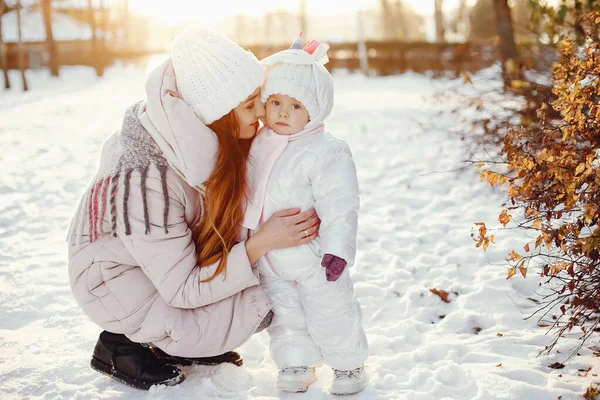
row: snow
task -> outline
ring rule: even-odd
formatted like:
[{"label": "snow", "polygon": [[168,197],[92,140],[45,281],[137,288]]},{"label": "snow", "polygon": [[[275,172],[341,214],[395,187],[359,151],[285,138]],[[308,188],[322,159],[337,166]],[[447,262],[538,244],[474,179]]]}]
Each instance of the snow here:
[{"label": "snow", "polygon": [[[91,40],[92,36],[92,31],[88,24],[77,20],[64,14],[56,12],[52,14],[52,22],[53,36],[56,41],[85,40]],[[22,40],[25,42],[36,42],[45,41],[46,37],[44,21],[41,11],[24,8],[21,12],[22,24]],[[17,11],[12,11],[2,15],[2,33],[4,42],[9,43],[16,43],[18,40],[17,15]],[[98,30],[98,36],[102,38],[102,32]]]},{"label": "snow", "polygon": [[[474,221],[495,222],[504,195],[483,184],[471,168],[456,172],[468,156],[463,143],[450,131],[458,125],[458,117],[440,112],[457,103],[434,101],[433,94],[461,86],[457,80],[431,78],[411,73],[389,77],[372,77],[336,72],[336,104],[327,129],[350,143],[358,168],[362,202],[357,261],[352,271],[357,296],[363,308],[364,326],[371,346],[366,368],[370,381],[363,392],[348,398],[363,400],[524,399],[579,399],[594,377],[597,363],[590,348],[584,348],[559,371],[547,367],[556,361],[564,362],[577,343],[575,334],[567,336],[549,356],[536,356],[552,340],[534,319],[524,320],[535,310],[534,293],[540,279],[531,271],[526,280],[517,275],[507,282],[505,255],[524,243],[514,231],[496,233],[496,243],[485,253],[475,247],[470,236]],[[0,399],[111,399],[334,399],[327,391],[333,372],[325,366],[318,369],[318,380],[305,395],[281,394],[274,387],[276,369],[268,354],[268,334],[260,332],[239,349],[246,362],[241,369],[231,365],[183,367],[188,379],[176,387],[154,387],[148,393],[129,388],[90,370],[88,363],[100,329],[82,313],[71,293],[67,276],[65,231],[79,196],[96,168],[101,142],[119,127],[124,108],[142,97],[146,70],[122,64],[107,69],[104,78],[97,78],[93,69],[81,67],[62,68],[60,81],[49,78],[46,70],[28,71],[32,92],[21,94],[18,74],[12,74],[14,89],[0,95],[0,355]],[[450,292],[448,304],[429,291],[432,287]],[[490,80],[474,77],[475,87],[486,91]],[[593,367],[587,376],[578,370]]]}]

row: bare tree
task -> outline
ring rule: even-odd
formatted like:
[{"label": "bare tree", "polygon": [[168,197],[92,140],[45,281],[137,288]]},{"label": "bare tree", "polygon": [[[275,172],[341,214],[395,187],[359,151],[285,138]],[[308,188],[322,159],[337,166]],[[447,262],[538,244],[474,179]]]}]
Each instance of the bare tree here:
[{"label": "bare tree", "polygon": [[18,62],[23,84],[23,91],[27,91],[28,87],[25,72],[26,67],[25,64],[25,49],[23,45],[22,34],[22,15],[21,10],[22,8],[20,0],[17,0],[16,5],[17,20],[18,38]]},{"label": "bare tree", "polygon": [[395,38],[395,25],[392,16],[390,4],[388,0],[380,0],[382,14],[383,36],[384,40],[389,40]]},{"label": "bare tree", "polygon": [[308,37],[307,32],[307,17],[306,4],[306,0],[300,0],[299,7],[299,21],[300,29],[303,33],[303,37],[307,38]]},{"label": "bare tree", "polygon": [[445,42],[445,27],[443,10],[443,6],[444,0],[434,0],[435,14],[436,36],[436,42]]},{"label": "bare tree", "polygon": [[463,34],[466,41],[470,39],[470,32],[469,9],[466,3],[466,0],[460,0],[458,12],[459,16],[458,17],[462,25]]},{"label": "bare tree", "polygon": [[92,48],[94,53],[96,53],[97,47],[97,40],[96,33],[97,33],[95,16],[93,7],[92,0],[88,0],[88,7],[89,23],[91,31],[92,39]]},{"label": "bare tree", "polygon": [[89,23],[91,31],[92,39],[92,53],[91,57],[92,63],[96,71],[96,76],[103,76],[103,69],[100,64],[99,51],[97,32],[97,26],[96,19],[95,10],[92,3],[92,0],[88,0]]},{"label": "bare tree", "polygon": [[402,40],[407,40],[409,36],[409,24],[406,23],[407,19],[410,18],[407,13],[407,9],[402,0],[396,0],[393,4],[393,10],[392,14],[395,21],[394,26],[397,28],[395,33],[397,37],[399,35]]},{"label": "bare tree", "polygon": [[508,75],[512,72],[518,72],[516,71],[510,71],[510,62],[516,68],[518,64],[518,53],[514,37],[514,31],[510,8],[508,4],[508,0],[493,0],[493,4],[496,18],[497,33],[499,38],[500,52],[500,57],[502,64],[503,76],[505,80],[505,85],[508,84]]},{"label": "bare tree", "polygon": [[362,15],[362,11],[360,8],[357,12],[357,35],[358,51],[360,63],[361,70],[365,75],[368,74],[368,68],[369,70],[368,61],[368,53],[365,41],[364,34],[364,25]]},{"label": "bare tree", "polygon": [[127,44],[127,48],[128,48],[129,42],[129,27],[130,23],[129,14],[130,4],[129,0],[123,0],[123,19],[122,23],[123,35],[124,42]]},{"label": "bare tree", "polygon": [[108,23],[108,18],[109,8],[107,5],[107,0],[103,0],[101,4],[102,14],[102,38],[103,48],[107,48],[107,34],[109,30]]},{"label": "bare tree", "polygon": [[11,87],[8,72],[7,53],[7,49],[2,37],[2,16],[4,15],[5,7],[5,0],[0,0],[0,67],[2,68],[4,77],[4,85],[5,89],[9,89]]},{"label": "bare tree", "polygon": [[271,11],[269,11],[264,14],[264,24],[263,22],[264,30],[264,37],[262,41],[266,49],[265,50],[269,48],[272,43],[272,31],[271,26],[273,18],[273,15]]},{"label": "bare tree", "polygon": [[58,56],[57,51],[56,44],[53,36],[52,23],[52,9],[51,0],[42,0],[41,3],[42,10],[46,36],[46,44],[49,54],[49,61],[51,76],[59,76]]}]

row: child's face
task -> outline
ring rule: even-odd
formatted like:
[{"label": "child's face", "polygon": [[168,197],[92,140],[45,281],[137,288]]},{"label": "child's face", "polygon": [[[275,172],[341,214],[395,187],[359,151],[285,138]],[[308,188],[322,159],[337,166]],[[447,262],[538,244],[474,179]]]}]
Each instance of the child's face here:
[{"label": "child's face", "polygon": [[281,135],[291,135],[300,132],[306,125],[309,121],[309,115],[305,107],[298,100],[286,95],[274,94],[269,97],[266,103],[265,112],[265,124],[277,133]]}]

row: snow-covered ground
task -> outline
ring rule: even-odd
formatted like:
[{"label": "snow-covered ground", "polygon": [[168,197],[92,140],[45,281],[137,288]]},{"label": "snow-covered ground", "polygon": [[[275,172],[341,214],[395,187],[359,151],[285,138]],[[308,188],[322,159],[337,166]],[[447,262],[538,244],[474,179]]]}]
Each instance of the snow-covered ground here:
[{"label": "snow-covered ground", "polygon": [[[548,368],[549,363],[564,361],[577,341],[567,337],[550,356],[535,357],[551,339],[535,320],[524,320],[537,306],[531,299],[539,281],[534,274],[505,281],[507,269],[501,265],[507,252],[523,245],[522,240],[501,232],[486,254],[475,248],[470,235],[475,220],[494,225],[503,195],[480,183],[475,171],[447,172],[463,166],[464,144],[448,132],[457,126],[456,118],[438,112],[456,104],[432,101],[432,94],[457,86],[456,80],[434,80],[415,74],[376,78],[336,73],[336,106],[327,126],[331,132],[347,141],[353,150],[359,174],[362,201],[357,262],[353,269],[356,291],[363,308],[364,323],[371,349],[366,368],[370,380],[365,390],[350,399],[429,400],[456,399],[578,399],[594,379],[597,362],[590,349],[582,349],[561,371]],[[44,72],[30,73],[31,93],[21,94],[16,74],[12,76],[15,90],[0,95],[0,399],[225,399],[333,399],[327,390],[333,373],[325,366],[318,370],[319,379],[306,394],[281,394],[274,389],[275,367],[269,357],[267,333],[257,334],[239,350],[246,360],[243,369],[227,365],[212,367],[186,367],[187,381],[176,387],[156,387],[145,393],[108,379],[88,368],[89,358],[100,329],[83,315],[71,294],[67,277],[65,231],[79,195],[94,172],[102,141],[119,127],[125,107],[143,97],[144,69],[118,65],[107,70],[104,78],[96,78],[92,69],[64,67],[60,80],[51,81]],[[450,292],[448,304],[429,291],[432,287]]]}]

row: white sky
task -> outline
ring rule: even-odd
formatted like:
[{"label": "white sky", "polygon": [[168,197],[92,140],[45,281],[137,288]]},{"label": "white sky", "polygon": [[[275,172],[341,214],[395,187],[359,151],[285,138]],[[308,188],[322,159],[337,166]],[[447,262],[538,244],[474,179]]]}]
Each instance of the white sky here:
[{"label": "white sky", "polygon": [[[222,19],[227,16],[231,16],[239,14],[252,15],[260,15],[270,10],[282,9],[295,10],[299,8],[300,0],[209,0],[211,5],[207,5],[205,1],[189,0],[169,0],[167,9],[164,0],[130,0],[130,7],[133,12],[157,17],[161,22],[170,23],[177,23],[189,21],[203,22],[207,23]],[[344,0],[339,2],[332,0],[306,0],[307,14],[312,15],[331,15],[342,14],[356,11],[361,8],[371,8],[379,6],[379,0]],[[418,13],[424,15],[433,14],[434,0],[404,0],[404,3],[410,6]],[[445,0],[444,9],[451,9],[459,5],[459,0]],[[473,4],[476,0],[467,0],[467,4]]]}]

